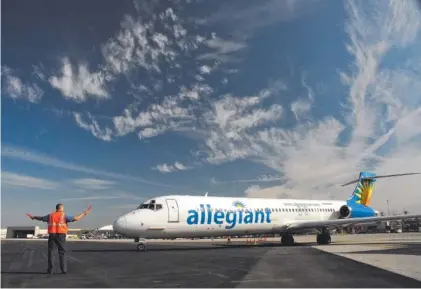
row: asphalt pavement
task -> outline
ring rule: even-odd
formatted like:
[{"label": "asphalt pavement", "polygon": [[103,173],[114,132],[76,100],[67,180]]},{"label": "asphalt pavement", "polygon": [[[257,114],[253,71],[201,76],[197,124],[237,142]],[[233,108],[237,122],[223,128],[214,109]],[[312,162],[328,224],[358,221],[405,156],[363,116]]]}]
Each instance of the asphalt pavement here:
[{"label": "asphalt pavement", "polygon": [[[278,244],[244,245],[215,245],[203,243],[184,243],[178,242],[161,244],[156,242],[149,244],[147,252],[138,252],[134,243],[90,242],[68,242],[68,275],[59,274],[47,275],[47,244],[46,240],[32,241],[6,241],[2,240],[2,287],[158,287],[232,287],[384,287],[421,287],[421,282],[404,276],[328,252],[314,248],[306,243],[290,247],[284,247]],[[57,255],[55,271],[59,272]]]}]

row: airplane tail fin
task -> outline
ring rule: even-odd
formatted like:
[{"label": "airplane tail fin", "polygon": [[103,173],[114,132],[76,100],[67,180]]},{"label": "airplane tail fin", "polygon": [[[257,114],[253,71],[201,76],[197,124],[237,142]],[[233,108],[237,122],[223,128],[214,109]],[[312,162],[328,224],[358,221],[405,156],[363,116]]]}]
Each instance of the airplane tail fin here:
[{"label": "airplane tail fin", "polygon": [[388,175],[376,176],[376,174],[371,172],[360,172],[359,178],[342,185],[342,186],[346,186],[357,182],[357,185],[347,203],[356,204],[360,204],[368,207],[371,201],[371,199],[374,189],[374,184],[378,178],[382,178],[400,176],[419,174],[421,173],[410,173],[398,174]]},{"label": "airplane tail fin", "polygon": [[360,172],[360,173],[357,185],[354,190],[351,196],[348,200],[350,203],[361,204],[365,206],[369,206],[374,189],[374,185],[376,180],[376,175],[375,173],[367,172]]}]

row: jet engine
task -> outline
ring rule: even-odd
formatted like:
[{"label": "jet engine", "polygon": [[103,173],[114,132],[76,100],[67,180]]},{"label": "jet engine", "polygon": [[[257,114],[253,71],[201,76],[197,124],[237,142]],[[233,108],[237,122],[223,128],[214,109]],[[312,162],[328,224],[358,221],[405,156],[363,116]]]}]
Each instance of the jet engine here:
[{"label": "jet engine", "polygon": [[345,205],[343,205],[339,210],[339,214],[342,219],[351,217],[351,208],[349,206]]}]

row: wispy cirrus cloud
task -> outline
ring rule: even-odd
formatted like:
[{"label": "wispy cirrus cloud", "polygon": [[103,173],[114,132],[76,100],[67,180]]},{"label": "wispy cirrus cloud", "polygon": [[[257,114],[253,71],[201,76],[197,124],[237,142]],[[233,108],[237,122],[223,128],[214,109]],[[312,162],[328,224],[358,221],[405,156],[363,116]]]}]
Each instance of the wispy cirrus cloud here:
[{"label": "wispy cirrus cloud", "polygon": [[[56,181],[8,171],[1,171],[1,178],[2,186],[7,192],[10,188],[27,190],[30,189],[40,191],[48,191],[55,192],[59,189],[64,195],[68,195],[70,197],[60,198],[61,201],[70,201],[77,202],[92,201],[119,200],[128,199],[137,201],[146,197],[122,191],[114,188],[110,190],[115,183],[114,182],[105,180],[88,178]],[[93,191],[95,194],[92,195]]]},{"label": "wispy cirrus cloud", "polygon": [[211,183],[215,185],[231,183],[257,183],[274,182],[278,182],[283,180],[283,178],[278,176],[266,175],[262,175],[258,177],[251,179],[244,179],[229,181],[219,181],[215,178],[213,178],[211,179]]},{"label": "wispy cirrus cloud", "polygon": [[235,39],[243,39],[252,37],[258,30],[278,23],[291,21],[301,17],[305,17],[305,15],[323,5],[323,1],[315,0],[290,0],[284,1],[271,0],[260,3],[249,3],[245,6],[243,1],[232,1],[222,4],[217,11],[206,17],[196,20],[197,23],[208,26],[223,25],[230,28],[231,33]]},{"label": "wispy cirrus cloud", "polygon": [[53,190],[61,186],[60,184],[52,181],[41,178],[29,176],[12,172],[2,171],[1,174],[1,179],[2,185],[17,188],[35,189],[48,190]]},{"label": "wispy cirrus cloud", "polygon": [[[256,93],[224,93],[215,83],[230,83],[230,71],[238,71],[238,68],[227,67],[225,61],[237,57],[245,52],[250,35],[264,26],[293,19],[315,7],[316,1],[307,7],[307,1],[278,1],[274,0],[236,9],[223,9],[201,23],[207,25],[231,22],[234,37],[228,38],[214,34],[204,36],[187,28],[186,21],[178,16],[176,10],[166,9],[157,13],[155,18],[128,16],[124,18],[119,31],[102,46],[103,64],[96,75],[103,75],[108,84],[122,76],[129,81],[133,97],[122,112],[105,121],[100,121],[91,114],[74,113],[76,124],[106,142],[134,133],[142,140],[149,139],[171,132],[178,132],[196,140],[198,147],[193,154],[197,163],[217,165],[242,159],[263,165],[274,170],[281,178],[279,186],[264,188],[253,186],[244,193],[249,196],[269,197],[342,198],[349,194],[349,190],[342,190],[338,185],[354,177],[359,170],[375,170],[381,173],[421,170],[421,131],[416,124],[421,122],[421,82],[418,75],[421,70],[420,37],[420,12],[415,3],[410,1],[350,1],[346,2],[346,48],[353,61],[337,68],[342,71],[328,86],[345,86],[346,98],[337,98],[342,105],[339,112],[325,111],[317,118],[310,118],[316,106],[328,106],[307,81],[300,83],[308,94],[296,96],[293,100],[282,97],[294,93],[285,79]],[[378,182],[378,191],[397,206],[404,206],[406,199],[416,196],[410,191],[420,181],[416,176]],[[97,174],[95,170],[49,160],[49,164]],[[67,89],[62,92],[81,100],[87,100],[87,91]],[[180,170],[173,164],[165,164],[155,168],[165,172]],[[118,174],[99,172],[101,176],[125,178]],[[32,155],[24,158],[39,162],[46,162]],[[148,106],[137,105],[148,99]],[[229,2],[228,7],[237,6]]]},{"label": "wispy cirrus cloud", "polygon": [[[421,68],[419,60],[421,56],[419,50],[410,48],[420,45],[420,11],[412,1],[382,1],[366,5],[365,1],[348,1],[347,6],[348,15],[347,30],[349,38],[348,50],[355,60],[349,74],[342,73],[341,77],[345,84],[349,86],[349,96],[344,110],[345,122],[330,116],[311,125],[300,124],[295,130],[273,129],[261,132],[259,140],[253,137],[253,141],[270,148],[277,161],[272,161],[262,155],[261,161],[285,174],[285,184],[279,187],[265,188],[252,187],[245,192],[251,196],[281,196],[287,192],[294,196],[310,196],[329,197],[328,191],[337,197],[344,197],[350,194],[352,189],[344,190],[337,187],[342,181],[353,178],[357,171],[371,169],[384,173],[408,171],[421,171],[420,163],[421,147],[420,139],[421,131],[410,125],[420,121],[421,114],[420,81],[415,72]],[[403,179],[393,179],[378,181],[377,190],[382,198],[373,198],[373,204],[384,207],[382,199],[393,200],[394,206],[401,208],[408,205],[405,199],[416,198],[415,185],[421,183],[418,177],[410,177]],[[350,139],[345,143],[342,138],[346,133]],[[395,195],[397,187],[402,194]],[[399,57],[400,61],[393,61]]]},{"label": "wispy cirrus cloud", "polygon": [[141,178],[115,173],[95,169],[71,163],[54,158],[22,148],[3,145],[2,148],[2,157],[18,159],[24,161],[30,162],[53,167],[74,171],[83,172],[89,174],[114,178],[133,181],[147,184],[152,185],[166,187],[175,187],[161,183],[145,180]]},{"label": "wispy cirrus cloud", "polygon": [[82,178],[80,179],[76,179],[72,181],[72,183],[84,189],[89,190],[101,190],[108,189],[113,186],[116,183],[111,181],[106,180],[87,178]]},{"label": "wispy cirrus cloud", "polygon": [[[137,196],[129,193],[121,192],[114,192],[111,194],[100,194],[77,197],[63,198],[62,201],[71,202],[76,202],[97,201],[118,200],[128,200],[138,201],[143,199],[145,198],[141,196]],[[132,204],[132,207],[136,207],[137,205]]]}]

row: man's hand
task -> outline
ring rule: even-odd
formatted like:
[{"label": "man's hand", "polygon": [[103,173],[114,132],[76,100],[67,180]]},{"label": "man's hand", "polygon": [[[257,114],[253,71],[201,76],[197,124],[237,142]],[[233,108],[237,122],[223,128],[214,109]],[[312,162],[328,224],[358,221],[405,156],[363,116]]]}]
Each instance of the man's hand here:
[{"label": "man's hand", "polygon": [[88,215],[90,213],[92,206],[91,204],[84,212],[85,215]]},{"label": "man's hand", "polygon": [[30,219],[34,220],[35,218],[35,217],[27,213],[26,214]]},{"label": "man's hand", "polygon": [[92,206],[90,205],[84,212],[79,215],[74,217],[74,221],[78,221],[82,219],[85,216],[89,214]]}]

